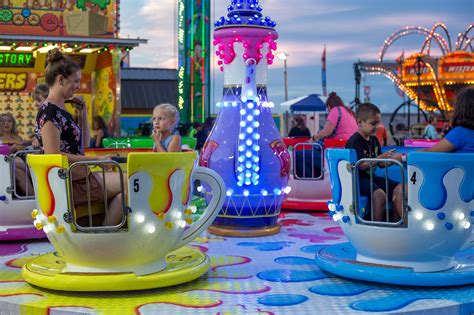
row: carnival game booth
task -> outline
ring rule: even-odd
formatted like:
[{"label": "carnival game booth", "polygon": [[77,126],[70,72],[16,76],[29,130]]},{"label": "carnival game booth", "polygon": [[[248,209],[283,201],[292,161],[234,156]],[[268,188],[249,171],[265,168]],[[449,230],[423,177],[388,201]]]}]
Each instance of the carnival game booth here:
[{"label": "carnival game booth", "polygon": [[[120,27],[120,2],[115,0],[105,1],[32,1],[10,0],[0,10],[0,112],[11,112],[16,119],[19,133],[24,139],[29,139],[33,132],[36,113],[30,94],[38,83],[45,83],[44,72],[46,65],[46,53],[57,46],[80,65],[82,77],[78,94],[84,96],[90,118],[98,114],[104,119],[110,134],[114,135],[119,133],[119,119],[121,111],[120,100],[120,63],[130,50],[142,43],[147,43],[142,39],[123,39],[119,37]],[[71,106],[68,110],[75,113]]]},{"label": "carnival game booth", "polygon": [[[330,169],[333,198],[329,204],[330,214],[335,221],[339,223],[349,242],[325,247],[316,254],[316,261],[320,268],[340,276],[362,280],[403,285],[428,286],[444,286],[474,284],[474,264],[465,251],[474,245],[473,231],[474,215],[472,208],[474,200],[474,188],[472,178],[474,174],[474,155],[467,153],[435,153],[413,152],[408,155],[407,164],[403,165],[396,160],[384,159],[364,159],[357,161],[355,151],[348,149],[334,149],[326,151]],[[359,195],[358,165],[367,161],[372,166],[383,164],[394,164],[398,167],[403,185],[402,215],[399,221],[388,220],[374,221],[373,202]],[[393,209],[388,197],[385,203],[386,218]],[[387,170],[385,176],[390,177]]]},{"label": "carnival game booth", "polygon": [[[28,163],[31,168],[39,210],[32,211],[36,228],[43,230],[57,252],[40,256],[23,267],[22,274],[28,282],[44,288],[71,291],[119,291],[145,289],[168,286],[193,280],[208,271],[209,261],[207,255],[194,248],[184,246],[195,238],[210,225],[222,206],[225,194],[225,186],[220,176],[211,170],[195,166],[196,152],[175,153],[130,153],[128,157],[126,179],[122,184],[122,220],[116,224],[105,224],[110,216],[107,202],[93,204],[90,200],[84,205],[76,206],[73,201],[75,197],[72,188],[72,181],[76,168],[100,168],[102,173],[112,165],[123,176],[119,163],[112,161],[75,162],[69,166],[65,155],[28,155]],[[190,208],[191,184],[194,180],[199,180],[208,186],[209,204],[201,216],[196,217]],[[106,192],[102,200],[107,200]],[[100,222],[97,218],[106,219]],[[103,185],[107,187],[105,179]]]},{"label": "carnival game booth", "polygon": [[[119,131],[118,124],[120,113],[120,78],[119,67],[121,54],[147,41],[138,39],[126,39],[40,36],[24,35],[0,35],[0,62],[0,79],[0,111],[12,113],[16,120],[19,133],[23,138],[28,139],[33,135],[36,112],[30,95],[38,83],[45,83],[44,75],[47,52],[57,46],[81,66],[81,85],[77,94],[84,97],[88,109],[90,124],[93,116],[99,115],[104,119],[110,134],[115,134]],[[75,116],[75,112],[72,106],[66,108]],[[18,50],[21,46],[22,50]]]},{"label": "carnival game booth", "polygon": [[28,150],[20,151],[10,154],[10,149],[8,145],[0,145],[0,172],[2,175],[0,178],[0,241],[45,238],[44,232],[36,230],[31,221],[31,212],[35,207],[34,191],[26,186],[21,189],[18,182],[22,179],[25,184],[29,181],[29,171],[24,160],[27,154],[31,154],[38,153],[38,150]]}]

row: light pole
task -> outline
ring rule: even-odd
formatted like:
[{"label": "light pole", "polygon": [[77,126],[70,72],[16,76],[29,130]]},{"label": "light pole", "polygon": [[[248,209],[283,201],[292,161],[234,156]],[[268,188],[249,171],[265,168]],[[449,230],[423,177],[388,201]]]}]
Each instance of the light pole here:
[{"label": "light pole", "polygon": [[[279,52],[281,53],[277,53],[277,55],[278,59],[283,60],[284,64],[284,82],[285,98],[285,102],[288,101],[288,82],[287,61],[287,57],[290,55],[286,52]],[[284,117],[283,134],[286,135],[288,134],[289,126],[289,117],[288,112],[284,112]]]},{"label": "light pole", "polygon": [[281,52],[277,54],[278,59],[283,60],[284,62],[284,79],[285,97],[285,101],[288,101],[288,80],[287,61],[287,57],[290,55],[286,52]]},{"label": "light pole", "polygon": [[[418,81],[417,90],[417,122],[420,123],[420,95],[421,81],[421,77],[423,70],[424,65],[421,56],[417,56],[416,59],[415,68],[415,72],[417,76]],[[410,116],[408,121],[410,124]],[[408,112],[409,114],[410,115],[410,112]]]}]

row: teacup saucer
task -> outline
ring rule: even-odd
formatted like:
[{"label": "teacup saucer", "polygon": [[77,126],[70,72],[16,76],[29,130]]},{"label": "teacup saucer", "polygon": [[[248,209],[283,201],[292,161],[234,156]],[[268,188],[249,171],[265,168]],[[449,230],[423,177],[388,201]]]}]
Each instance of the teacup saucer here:
[{"label": "teacup saucer", "polygon": [[64,272],[65,267],[65,263],[57,253],[49,253],[34,259],[23,266],[22,271],[22,275],[25,280],[31,284],[48,289],[67,291],[125,291],[149,289],[164,287],[185,283],[196,279],[208,271],[210,263],[209,257],[197,249],[191,247],[185,246],[168,254],[166,258],[167,263],[167,267],[163,270],[159,272],[142,276],[136,276],[133,272],[127,273],[118,272],[116,273],[80,273]]},{"label": "teacup saucer", "polygon": [[472,284],[474,283],[474,248],[458,252],[455,256],[455,265],[452,269],[436,272],[415,272],[410,268],[373,264],[356,261],[357,252],[350,243],[341,243],[321,248],[316,255],[316,263],[322,269],[338,276],[355,279],[376,282],[401,285],[426,286],[450,286]]}]

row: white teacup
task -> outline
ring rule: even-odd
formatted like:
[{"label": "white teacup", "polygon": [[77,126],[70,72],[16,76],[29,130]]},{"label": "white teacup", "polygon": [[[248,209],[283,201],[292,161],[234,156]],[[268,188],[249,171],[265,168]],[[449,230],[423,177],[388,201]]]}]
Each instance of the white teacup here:
[{"label": "white teacup", "polygon": [[[42,226],[52,244],[66,262],[66,272],[133,272],[138,275],[143,275],[157,272],[166,267],[166,255],[190,242],[211,224],[221,208],[224,200],[225,185],[218,174],[207,168],[195,167],[196,152],[179,153],[131,153],[128,158],[128,204],[132,211],[127,218],[127,228],[116,232],[86,233],[78,231],[73,224],[64,222],[64,216],[67,212],[66,183],[58,174],[59,169],[68,167],[66,157],[58,155],[29,156],[28,161],[31,168],[40,212],[36,217],[36,224]],[[212,194],[207,207],[197,221],[193,223],[193,214],[189,206],[192,194],[191,185],[194,180],[200,180],[210,186]]]},{"label": "white teacup", "polygon": [[352,173],[347,163],[355,163],[355,155],[349,154],[349,150],[332,150],[328,155],[332,163],[331,176],[337,172],[337,178],[332,177],[333,189],[340,189],[341,193],[333,192],[333,197],[341,199],[333,201],[342,206],[336,213],[335,219],[339,221],[345,234],[357,252],[357,260],[370,263],[412,268],[416,272],[435,272],[452,268],[455,264],[454,256],[458,252],[474,245],[472,235],[474,218],[472,212],[474,201],[465,198],[472,198],[472,182],[474,159],[474,154],[430,153],[415,152],[410,154],[408,160],[408,203],[407,226],[388,227],[358,223],[353,210],[353,196]]}]

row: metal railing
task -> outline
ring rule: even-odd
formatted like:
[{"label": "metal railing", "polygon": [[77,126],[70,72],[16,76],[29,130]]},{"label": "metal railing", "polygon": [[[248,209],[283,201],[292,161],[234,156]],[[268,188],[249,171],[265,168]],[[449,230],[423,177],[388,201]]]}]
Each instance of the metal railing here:
[{"label": "metal railing", "polygon": [[[95,161],[79,161],[72,164],[70,166],[67,170],[60,170],[67,181],[68,191],[68,211],[64,219],[70,223],[72,222],[78,231],[88,233],[111,232],[115,232],[121,229],[126,224],[127,214],[132,211],[126,206],[126,199],[124,186],[123,173],[119,163],[111,160],[106,161],[93,160]],[[91,187],[89,178],[90,168],[97,168],[101,168],[102,176],[103,202],[104,208],[105,222],[109,222],[109,208],[107,192],[106,174],[106,168],[112,167],[116,169],[120,176],[121,198],[121,202],[123,213],[121,222],[116,225],[94,225],[92,209],[93,205],[91,201]],[[78,207],[74,205],[74,198],[73,183],[74,179],[73,172],[75,168],[85,167],[87,168],[86,185],[87,201],[88,219],[89,226],[84,226],[78,223],[77,209]]]},{"label": "metal railing", "polygon": [[[13,198],[23,200],[30,200],[35,198],[34,191],[35,190],[29,191],[29,187],[28,183],[31,183],[31,177],[29,168],[26,163],[26,159],[25,158],[27,154],[36,154],[41,153],[42,150],[36,149],[34,150],[20,150],[10,155],[4,157],[9,164],[10,172],[10,185],[6,191],[11,194]],[[24,166],[23,168],[24,170],[25,190],[24,194],[19,193],[18,189],[17,180],[17,167],[20,167],[16,164],[21,162]]]},{"label": "metal railing", "polygon": [[[403,164],[397,160],[391,159],[369,158],[364,158],[356,162],[352,167],[353,173],[352,177],[353,189],[353,210],[358,222],[366,225],[390,227],[407,227],[407,213],[409,210],[406,200],[406,193],[405,174]],[[390,222],[390,210],[396,211],[393,204],[391,209],[390,209],[389,190],[389,184],[388,167],[392,165],[397,165],[400,171],[402,188],[402,209],[401,218],[396,222]],[[380,163],[384,163],[385,195],[385,221],[375,221],[374,218],[373,182],[375,169]],[[370,204],[370,219],[366,219],[359,213],[360,203],[360,194],[359,171],[359,165],[363,163],[369,163],[370,190],[371,194],[368,196]]]},{"label": "metal railing", "polygon": [[[319,180],[323,179],[324,175],[324,157],[323,148],[321,144],[314,142],[312,143],[300,143],[296,144],[293,148],[293,175],[295,179],[302,180]],[[297,168],[297,163],[302,163],[302,174],[298,175]],[[319,155],[320,164],[315,163],[315,159],[316,155]],[[315,171],[318,167],[320,170],[319,176],[315,176]],[[311,152],[311,157],[309,162],[306,152]],[[305,167],[310,164],[310,174],[307,174],[308,172]],[[297,159],[298,152],[302,155],[302,159]]]}]

